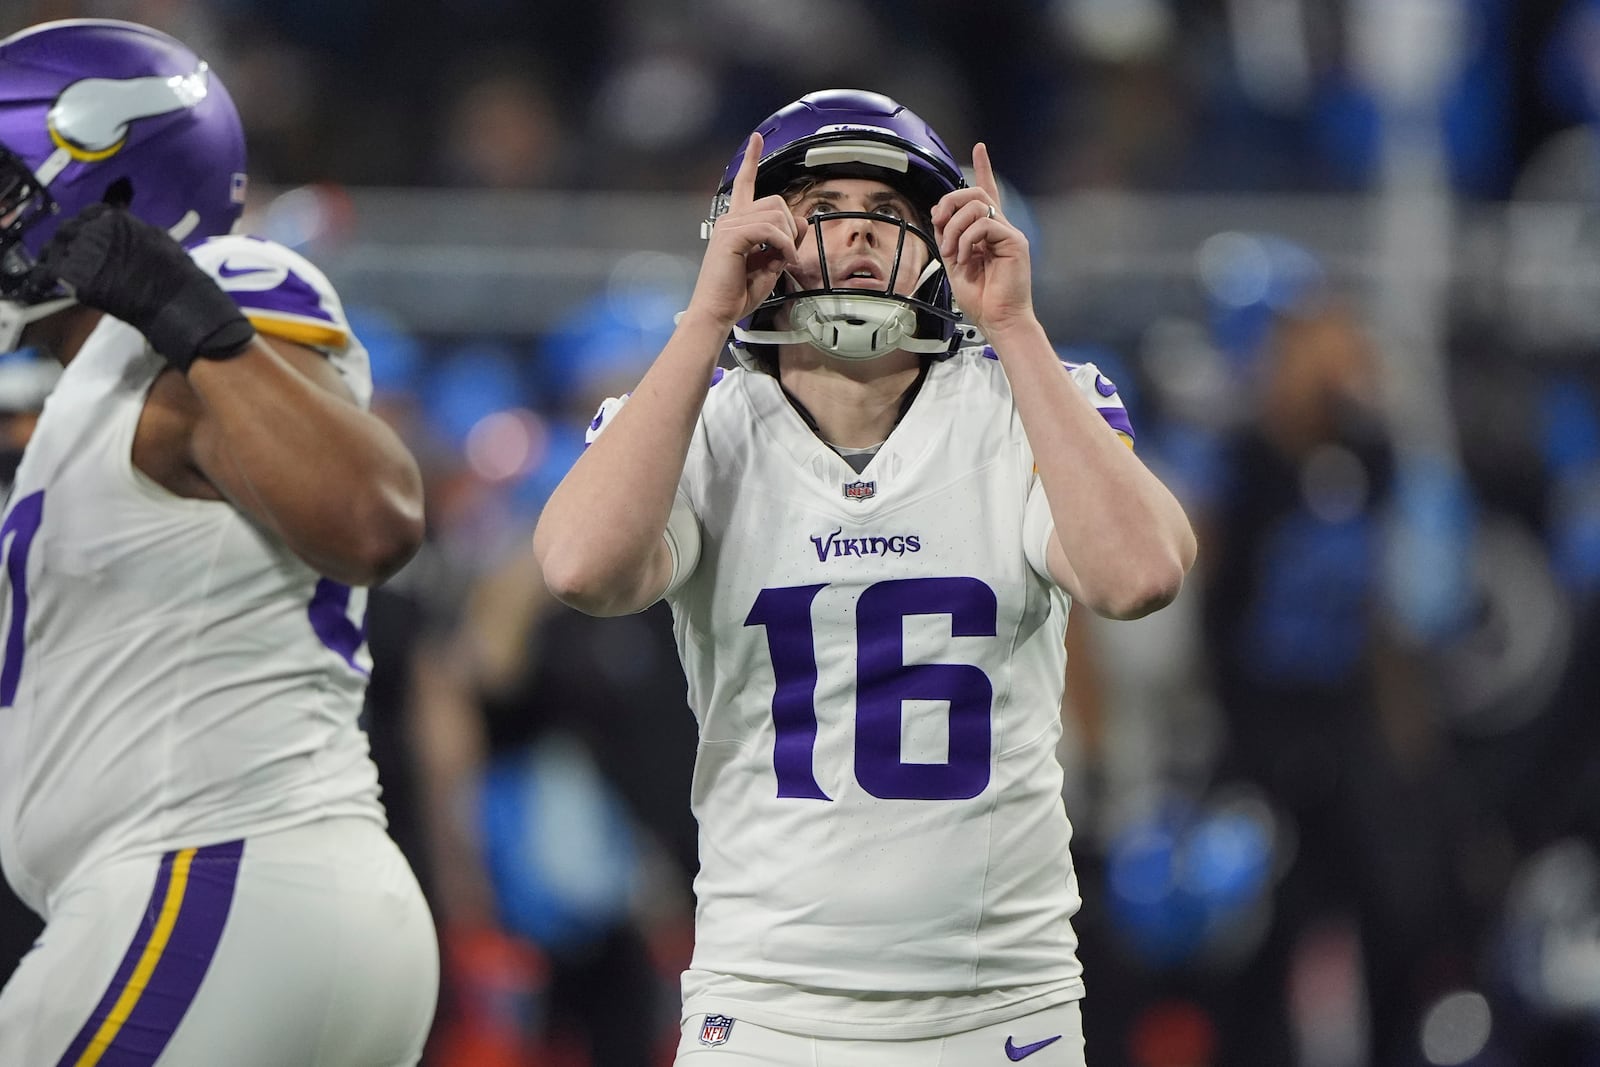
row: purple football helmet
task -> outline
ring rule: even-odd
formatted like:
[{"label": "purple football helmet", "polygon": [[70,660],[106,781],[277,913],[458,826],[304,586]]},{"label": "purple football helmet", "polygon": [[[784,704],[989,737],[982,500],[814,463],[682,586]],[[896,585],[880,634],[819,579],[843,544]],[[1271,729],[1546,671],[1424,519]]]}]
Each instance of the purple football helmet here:
[{"label": "purple football helmet", "polygon": [[[777,111],[756,128],[763,138],[765,155],[758,162],[755,196],[781,193],[802,178],[852,177],[877,179],[899,190],[926,217],[945,194],[966,185],[960,167],[940,137],[914,113],[885,96],[861,90],[837,89],[813,92]],[[927,248],[930,260],[912,296],[832,285],[822,247],[822,225],[812,225],[822,266],[822,288],[799,291],[786,274],[771,297],[735,326],[730,344],[741,364],[756,366],[749,346],[804,341],[843,359],[871,359],[898,348],[939,357],[953,350],[961,336],[947,276],[933,236],[926,227],[902,219],[891,278],[896,274],[906,240],[920,240]],[[702,235],[729,207],[732,185],[746,151],[743,146],[726,167]],[[788,304],[791,329],[774,329],[774,312]],[[814,215],[813,223],[857,216],[854,212]]]},{"label": "purple football helmet", "polygon": [[230,231],[242,212],[245,195],[245,144],[240,120],[228,92],[203,61],[177,40],[147,27],[113,20],[77,19],[40,24],[0,40],[0,302],[12,307],[65,306],[59,292],[29,278],[29,270],[58,226],[92,203],[106,201],[126,206],[132,214],[164,229],[186,245]]}]

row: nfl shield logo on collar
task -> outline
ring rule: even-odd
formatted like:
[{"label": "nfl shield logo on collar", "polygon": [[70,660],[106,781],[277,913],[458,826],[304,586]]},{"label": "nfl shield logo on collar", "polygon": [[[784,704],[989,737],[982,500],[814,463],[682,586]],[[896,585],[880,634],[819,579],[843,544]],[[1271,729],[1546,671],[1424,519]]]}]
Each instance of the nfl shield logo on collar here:
[{"label": "nfl shield logo on collar", "polygon": [[854,500],[865,500],[875,496],[875,482],[861,481],[843,484],[843,494],[846,498]]},{"label": "nfl shield logo on collar", "polygon": [[707,1014],[704,1019],[699,1036],[700,1043],[707,1046],[715,1046],[723,1044],[727,1041],[735,1020],[728,1016],[715,1014]]}]

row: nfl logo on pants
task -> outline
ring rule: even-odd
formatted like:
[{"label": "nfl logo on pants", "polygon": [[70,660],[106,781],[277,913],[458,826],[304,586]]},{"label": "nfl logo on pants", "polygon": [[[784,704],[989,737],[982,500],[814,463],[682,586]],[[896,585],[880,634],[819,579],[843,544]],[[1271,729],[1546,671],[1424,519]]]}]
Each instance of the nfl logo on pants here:
[{"label": "nfl logo on pants", "polygon": [[704,1045],[711,1046],[721,1045],[727,1041],[735,1020],[725,1015],[708,1014],[703,1021],[698,1040]]}]

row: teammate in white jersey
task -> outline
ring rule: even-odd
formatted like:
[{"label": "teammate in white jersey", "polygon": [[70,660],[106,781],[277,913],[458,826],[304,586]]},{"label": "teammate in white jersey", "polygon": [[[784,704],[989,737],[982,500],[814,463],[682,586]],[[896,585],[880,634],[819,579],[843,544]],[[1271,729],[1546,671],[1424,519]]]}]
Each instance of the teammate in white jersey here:
[{"label": "teammate in white jersey", "polygon": [[[1033,312],[1027,240],[1003,215],[986,148],[974,147],[975,188],[937,136],[912,113],[878,94],[834,89],[809,95],[764,120],[728,168],[707,224],[709,244],[691,302],[667,345],[626,402],[607,402],[593,428],[593,443],[547,504],[534,539],[547,584],[562,600],[594,614],[626,614],[667,597],[701,733],[691,799],[702,829],[694,960],[685,976],[680,1066],[883,1065],[1082,1064],[1081,977],[1070,920],[1079,903],[1056,758],[1068,598],[1111,618],[1137,618],[1171,601],[1195,555],[1194,537],[1178,503],[1125,445],[1129,427],[1113,386],[1091,366],[1064,369]],[[739,368],[715,370],[730,332]],[[960,348],[975,327],[992,347]]]},{"label": "teammate in white jersey", "polygon": [[0,860],[9,883],[46,921],[43,935],[0,992],[0,1064],[36,1067],[392,1066],[417,1063],[434,1008],[438,960],[432,921],[413,874],[387,835],[375,771],[358,719],[370,665],[364,646],[365,590],[404,564],[422,537],[418,466],[396,436],[369,411],[369,364],[327,279],[299,255],[269,242],[229,234],[244,204],[244,143],[236,111],[215,74],[179,41],[130,23],[87,20],[43,24],[0,41],[0,347],[39,346],[65,365],[19,466],[0,530]]}]

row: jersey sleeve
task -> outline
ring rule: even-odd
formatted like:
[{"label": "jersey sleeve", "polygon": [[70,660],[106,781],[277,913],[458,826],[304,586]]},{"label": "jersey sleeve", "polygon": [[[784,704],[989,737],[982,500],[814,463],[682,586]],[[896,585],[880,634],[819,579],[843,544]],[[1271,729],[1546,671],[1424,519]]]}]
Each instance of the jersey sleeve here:
[{"label": "jersey sleeve", "polygon": [[1023,526],[1023,547],[1026,560],[1036,574],[1047,581],[1054,582],[1048,568],[1047,549],[1054,532],[1054,524],[1048,501],[1041,481],[1036,474],[1032,479],[1025,507]]},{"label": "jersey sleeve", "polygon": [[362,407],[369,407],[372,390],[370,368],[365,350],[354,337],[339,297],[327,277],[304,257],[277,243],[249,236],[230,235],[207,240],[190,251],[193,258],[232,298],[260,334],[319,350],[328,356]]},{"label": "jersey sleeve", "polygon": [[592,444],[611,424],[617,413],[625,405],[631,394],[624,394],[619,397],[608,397],[604,399],[589,424],[585,434],[585,446]]},{"label": "jersey sleeve", "polygon": [[693,573],[700,559],[702,541],[699,521],[687,496],[680,489],[675,498],[666,529],[663,535],[672,557],[672,575],[662,597],[669,597],[679,589]]},{"label": "jersey sleeve", "polygon": [[1127,410],[1113,382],[1102,373],[1094,363],[1077,364],[1063,360],[1063,366],[1068,370],[1079,389],[1088,397],[1107,424],[1117,433],[1130,448],[1134,445],[1135,436]]}]

